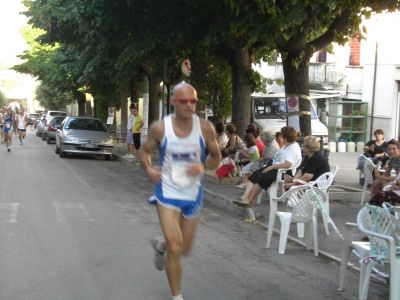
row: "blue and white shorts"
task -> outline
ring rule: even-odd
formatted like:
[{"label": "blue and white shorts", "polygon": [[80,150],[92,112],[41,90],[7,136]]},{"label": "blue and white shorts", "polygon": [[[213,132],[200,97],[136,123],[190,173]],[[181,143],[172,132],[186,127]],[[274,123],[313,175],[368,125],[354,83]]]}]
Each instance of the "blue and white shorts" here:
[{"label": "blue and white shorts", "polygon": [[157,203],[162,206],[171,209],[181,212],[183,217],[187,219],[195,218],[199,216],[201,212],[203,200],[203,197],[199,197],[198,200],[194,201],[182,200],[166,199],[162,199],[162,200],[158,198],[154,195],[152,195],[148,200],[149,203],[153,205],[157,205]]}]

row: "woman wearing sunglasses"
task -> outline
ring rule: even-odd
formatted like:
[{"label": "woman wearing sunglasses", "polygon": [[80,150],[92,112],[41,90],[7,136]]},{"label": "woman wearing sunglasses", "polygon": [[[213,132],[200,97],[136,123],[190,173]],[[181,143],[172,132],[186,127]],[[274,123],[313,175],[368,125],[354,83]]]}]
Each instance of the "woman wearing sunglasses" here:
[{"label": "woman wearing sunglasses", "polygon": [[[151,243],[155,253],[154,261],[157,269],[161,271],[165,267],[173,299],[182,300],[181,282],[182,272],[180,261],[182,255],[186,255],[190,250],[197,226],[203,199],[203,175],[205,168],[204,164],[211,169],[216,169],[220,161],[220,153],[216,138],[216,134],[213,125],[209,122],[200,118],[195,114],[197,102],[197,91],[189,84],[183,82],[175,86],[171,103],[174,107],[175,113],[166,117],[162,120],[155,123],[150,128],[147,140],[142,148],[141,159],[144,168],[151,179],[156,183],[155,194],[149,201],[157,206],[160,223],[164,238],[152,239]],[[150,156],[158,147],[160,155],[160,166],[154,166],[151,162]],[[206,160],[206,148],[210,155]]]}]

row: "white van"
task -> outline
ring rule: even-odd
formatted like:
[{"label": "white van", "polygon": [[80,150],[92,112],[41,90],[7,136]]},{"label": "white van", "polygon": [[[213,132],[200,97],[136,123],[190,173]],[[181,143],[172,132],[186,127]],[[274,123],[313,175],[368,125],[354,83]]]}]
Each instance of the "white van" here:
[{"label": "white van", "polygon": [[[286,102],[285,93],[277,93],[275,94],[254,94],[251,96],[252,106],[252,114],[253,122],[262,129],[267,129],[276,132],[278,131],[287,124]],[[320,121],[314,105],[317,101],[335,98],[340,99],[341,95],[339,94],[331,94],[327,95],[323,94],[318,94],[310,93],[311,101],[310,105],[311,119],[311,128],[313,136],[325,137],[324,142],[327,143],[328,131],[327,126]]]}]

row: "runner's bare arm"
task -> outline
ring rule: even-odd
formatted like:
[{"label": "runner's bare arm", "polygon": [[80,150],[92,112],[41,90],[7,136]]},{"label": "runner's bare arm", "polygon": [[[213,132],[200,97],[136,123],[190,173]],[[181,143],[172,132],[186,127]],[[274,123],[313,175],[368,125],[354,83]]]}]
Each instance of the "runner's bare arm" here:
[{"label": "runner's bare arm", "polygon": [[155,182],[160,181],[161,177],[161,170],[153,166],[151,160],[151,154],[156,150],[162,139],[164,134],[164,121],[159,121],[152,124],[149,130],[148,135],[146,141],[141,149],[140,154],[141,160],[143,167],[151,179]]},{"label": "runner's bare arm", "polygon": [[203,136],[205,140],[206,146],[209,153],[210,154],[206,161],[206,164],[207,168],[212,170],[217,169],[221,160],[221,156],[219,147],[217,141],[216,133],[214,127],[211,122],[202,119],[201,124]]}]

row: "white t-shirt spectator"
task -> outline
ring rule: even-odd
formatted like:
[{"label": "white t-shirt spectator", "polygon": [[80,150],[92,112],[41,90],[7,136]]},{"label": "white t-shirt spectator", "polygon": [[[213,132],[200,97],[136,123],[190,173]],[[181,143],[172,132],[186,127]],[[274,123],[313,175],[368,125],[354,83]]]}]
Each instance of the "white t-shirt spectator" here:
[{"label": "white t-shirt spectator", "polygon": [[291,144],[287,146],[286,146],[279,150],[273,160],[273,164],[281,164],[286,162],[287,161],[292,163],[292,164],[290,168],[294,169],[298,167],[301,163],[302,159],[301,150],[299,144],[295,142]]},{"label": "white t-shirt spectator", "polygon": [[134,123],[135,117],[133,114],[131,114],[128,119],[127,126],[127,130],[130,131],[131,131]]},{"label": "white t-shirt spectator", "polygon": [[228,138],[226,134],[224,133],[222,133],[218,135],[217,140],[218,145],[220,149],[225,148],[227,144],[229,139]]}]

